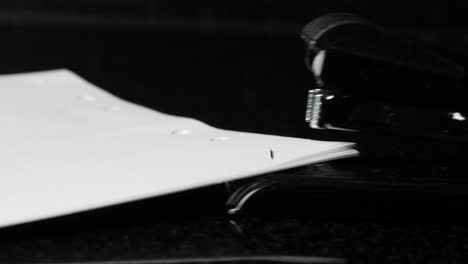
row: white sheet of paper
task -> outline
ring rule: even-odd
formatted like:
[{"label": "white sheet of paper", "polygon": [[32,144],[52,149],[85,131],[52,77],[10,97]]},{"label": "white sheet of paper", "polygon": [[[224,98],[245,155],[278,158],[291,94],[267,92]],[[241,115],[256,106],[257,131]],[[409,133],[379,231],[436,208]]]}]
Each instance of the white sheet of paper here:
[{"label": "white sheet of paper", "polygon": [[[350,148],[351,143],[318,141],[230,131],[213,128],[197,120],[167,115],[122,100],[94,86],[67,70],[51,71],[0,76],[0,227],[18,224],[160,195],[242,178],[321,161],[357,155],[357,151]],[[274,151],[274,158],[269,154]]]}]

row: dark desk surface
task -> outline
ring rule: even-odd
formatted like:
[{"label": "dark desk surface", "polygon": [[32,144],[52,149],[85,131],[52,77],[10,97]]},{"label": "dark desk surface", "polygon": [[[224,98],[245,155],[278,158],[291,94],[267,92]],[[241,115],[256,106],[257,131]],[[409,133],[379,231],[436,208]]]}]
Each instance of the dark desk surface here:
[{"label": "dark desk surface", "polygon": [[234,221],[225,217],[187,217],[175,219],[163,218],[152,223],[134,225],[110,226],[105,225],[95,229],[74,230],[75,226],[59,232],[49,229],[16,237],[2,235],[0,259],[2,263],[24,263],[74,261],[121,260],[143,260],[164,258],[205,257],[247,255],[295,255],[341,257],[348,259],[352,263],[462,263],[468,258],[468,229],[466,225],[426,223],[400,223],[323,221],[312,219],[291,218],[279,219],[243,218]]},{"label": "dark desk surface", "polygon": [[[425,216],[406,214],[395,207],[395,217],[382,217],[378,215],[368,218],[346,215],[343,207],[345,196],[337,196],[333,199],[320,197],[315,200],[303,201],[307,215],[297,215],[255,216],[251,215],[229,216],[223,213],[224,201],[222,185],[182,193],[74,215],[0,230],[0,263],[36,263],[117,260],[145,260],[174,258],[279,255],[335,257],[347,259],[351,263],[463,263],[468,257],[468,226],[464,218],[458,218],[457,214],[445,215],[435,208]],[[314,206],[321,203],[323,208],[334,206],[336,212],[331,216],[320,211]]]}]

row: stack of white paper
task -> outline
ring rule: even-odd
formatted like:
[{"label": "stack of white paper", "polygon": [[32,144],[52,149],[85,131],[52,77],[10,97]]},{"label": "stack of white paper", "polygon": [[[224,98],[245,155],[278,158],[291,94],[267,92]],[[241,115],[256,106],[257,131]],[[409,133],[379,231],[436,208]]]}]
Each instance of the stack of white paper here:
[{"label": "stack of white paper", "polygon": [[69,71],[59,70],[43,72],[0,76],[0,226],[6,226],[170,193],[326,160],[346,157],[357,154],[350,143],[328,142],[229,131],[213,128],[197,120],[167,115],[122,100],[88,83]]}]

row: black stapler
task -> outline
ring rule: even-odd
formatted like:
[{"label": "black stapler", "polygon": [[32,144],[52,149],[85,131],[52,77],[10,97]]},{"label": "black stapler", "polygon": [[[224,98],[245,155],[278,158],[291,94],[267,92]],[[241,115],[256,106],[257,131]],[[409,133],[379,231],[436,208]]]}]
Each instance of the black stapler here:
[{"label": "black stapler", "polygon": [[447,217],[456,215],[462,211],[468,201],[468,183],[466,161],[468,154],[468,109],[463,84],[464,72],[463,67],[419,43],[400,36],[352,14],[336,13],[320,17],[307,24],[300,34],[305,43],[305,63],[313,78],[308,95],[305,120],[310,128],[311,138],[350,141],[357,143],[361,156],[357,158],[321,163],[231,184],[232,193],[226,205],[230,214],[245,213],[289,214],[294,213],[324,216],[378,217],[384,215],[388,217],[443,216]]}]

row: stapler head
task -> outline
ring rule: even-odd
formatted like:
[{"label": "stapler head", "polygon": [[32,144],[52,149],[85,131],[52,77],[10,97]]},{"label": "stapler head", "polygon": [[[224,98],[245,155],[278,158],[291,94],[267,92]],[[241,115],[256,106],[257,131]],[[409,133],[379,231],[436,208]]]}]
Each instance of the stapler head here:
[{"label": "stapler head", "polygon": [[444,137],[452,137],[467,131],[468,111],[460,82],[464,75],[463,67],[415,42],[398,36],[355,15],[338,13],[322,16],[309,23],[303,28],[301,36],[305,43],[306,53],[305,60],[307,69],[313,74],[314,81],[308,93],[306,120],[310,127],[314,129],[338,130],[353,133],[365,131],[393,132],[405,135],[411,134]]}]

